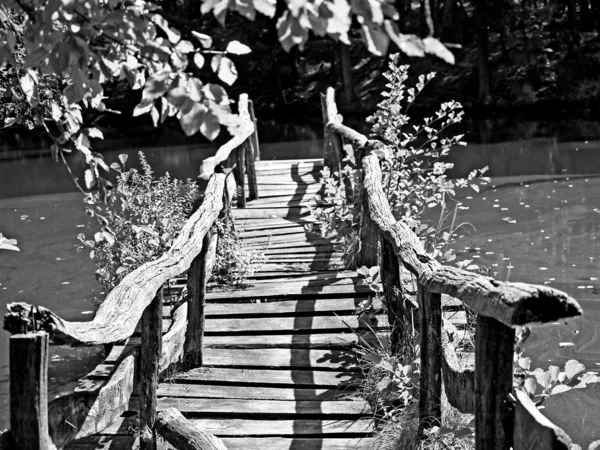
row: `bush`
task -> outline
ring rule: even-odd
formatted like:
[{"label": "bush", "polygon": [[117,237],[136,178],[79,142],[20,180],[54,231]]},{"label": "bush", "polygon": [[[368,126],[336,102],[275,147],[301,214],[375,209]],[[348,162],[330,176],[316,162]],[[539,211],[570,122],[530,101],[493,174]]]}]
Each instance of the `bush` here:
[{"label": "bush", "polygon": [[171,178],[168,173],[154,181],[152,168],[140,151],[141,173],[134,168],[125,171],[127,155],[119,155],[120,163],[112,163],[111,168],[118,172],[116,194],[110,197],[108,203],[104,205],[97,194],[94,199],[94,206],[103,225],[102,229],[94,235],[93,239],[87,240],[81,233],[78,238],[86,247],[91,248],[90,257],[96,261],[96,277],[107,293],[111,290],[128,274],[142,265],[158,258],[171,247],[173,242],[189,216],[198,193],[197,185],[190,180],[183,181]]}]

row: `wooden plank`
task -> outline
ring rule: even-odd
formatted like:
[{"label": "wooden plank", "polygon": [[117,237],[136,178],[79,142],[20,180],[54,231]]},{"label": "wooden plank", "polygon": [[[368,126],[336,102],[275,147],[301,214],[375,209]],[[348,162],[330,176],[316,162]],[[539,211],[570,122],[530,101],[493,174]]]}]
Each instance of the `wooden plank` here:
[{"label": "wooden plank", "polygon": [[323,163],[323,158],[303,158],[299,159],[289,158],[284,159],[272,159],[268,160],[262,159],[258,165],[263,166],[268,166],[272,164],[300,164],[319,163]]},{"label": "wooden plank", "polygon": [[28,450],[51,450],[55,448],[49,436],[48,419],[48,398],[47,393],[48,373],[48,334],[44,332],[34,332],[36,333],[17,334],[9,338],[10,390],[10,415],[11,437],[17,449]]},{"label": "wooden plank", "polygon": [[339,251],[343,249],[341,245],[332,246],[332,247],[327,246],[315,247],[317,246],[303,247],[275,248],[271,248],[271,246],[267,247],[266,251],[264,252],[267,258],[273,255],[295,255],[302,254],[309,255],[328,254],[335,255],[335,257],[340,258],[343,256],[343,253]]},{"label": "wooden plank", "polygon": [[230,436],[302,436],[347,435],[367,435],[373,432],[372,419],[344,420],[256,420],[232,419],[224,421],[219,419],[191,419],[190,421],[196,426],[221,437]]},{"label": "wooden plank", "polygon": [[[342,313],[352,312],[364,301],[366,297],[350,298],[314,299],[290,300],[285,300],[276,302],[258,303],[238,303],[234,305],[219,303],[212,303],[207,305],[206,312],[207,316],[212,317],[243,317],[266,316],[272,317],[282,315],[304,315],[329,312]],[[382,303],[380,299],[373,299],[373,306],[376,311],[380,311],[383,307]]]},{"label": "wooden plank", "polygon": [[326,263],[322,262],[306,263],[282,263],[280,264],[267,262],[258,269],[256,273],[277,271],[281,273],[288,272],[297,272],[302,271],[306,272],[321,271],[335,271],[345,269],[345,265],[340,262],[332,262]]},{"label": "wooden plank", "polygon": [[205,365],[213,367],[260,368],[304,369],[346,371],[360,371],[354,351],[340,350],[288,349],[221,349],[207,348],[205,354]]},{"label": "wooden plank", "polygon": [[257,128],[257,120],[255,114],[253,102],[252,100],[249,100],[248,105],[248,110],[250,118],[254,125],[254,131],[250,138],[252,145],[252,149],[254,153],[254,157],[256,162],[255,165],[259,162],[261,158],[260,151]]},{"label": "wooden plank", "polygon": [[514,450],[552,449],[555,450],[567,450],[573,448],[573,443],[569,436],[560,428],[553,423],[540,412],[525,392],[518,389],[515,391],[516,399],[514,425],[512,440]]},{"label": "wooden plank", "polygon": [[309,207],[284,207],[280,208],[252,208],[236,209],[231,212],[236,219],[245,218],[249,219],[254,218],[284,217],[289,218],[301,218],[309,215],[311,211]]},{"label": "wooden plank", "polygon": [[[339,287],[356,285],[359,279],[358,277],[350,278],[349,277],[343,278],[334,278],[306,280],[307,279],[293,280],[293,279],[285,281],[286,288],[296,290],[305,287],[311,287],[315,288],[320,286]],[[275,282],[261,283],[256,283],[252,282],[245,285],[241,288],[223,286],[214,286],[211,290],[211,294],[223,292],[231,293],[232,292],[256,290],[262,292],[283,291],[282,287]]]},{"label": "wooden plank", "polygon": [[253,386],[290,387],[298,389],[302,388],[323,389],[337,388],[346,384],[356,383],[364,378],[361,372],[331,371],[276,370],[266,369],[248,369],[209,367],[204,367],[181,373],[177,373],[170,377],[168,381],[178,383],[211,384]]},{"label": "wooden plank", "polygon": [[387,317],[383,315],[358,318],[355,314],[350,316],[320,316],[286,317],[245,318],[239,319],[232,318],[220,319],[211,319],[206,322],[206,333],[231,333],[262,334],[269,333],[273,334],[282,332],[301,331],[346,331],[349,327],[355,329],[388,327]]},{"label": "wooden plank", "polygon": [[[276,282],[301,281],[324,280],[352,278],[358,279],[357,271],[341,270],[334,272],[316,272],[308,274],[304,273],[300,273],[293,275],[287,274],[281,275]],[[261,278],[253,279],[257,277],[249,277],[252,279],[252,283],[256,284],[265,283],[272,283],[274,280]]]},{"label": "wooden plank", "polygon": [[237,197],[237,208],[246,208],[246,194],[247,190],[245,180],[245,171],[246,167],[245,160],[245,146],[243,142],[242,144],[236,148],[235,153],[236,161],[236,165],[234,170],[236,183],[239,189]]},{"label": "wooden plank", "polygon": [[245,151],[245,161],[246,165],[249,199],[251,200],[255,200],[259,198],[257,175],[255,163],[255,151],[254,153],[252,138],[249,138],[243,145],[243,151]]},{"label": "wooden plank", "polygon": [[512,429],[514,421],[514,411],[507,400],[508,396],[513,390],[513,366],[515,331],[494,318],[478,315],[476,328],[475,404],[475,444],[477,450],[509,450],[513,443]]},{"label": "wooden plank", "polygon": [[308,388],[300,389],[291,387],[287,389],[278,387],[246,386],[218,385],[205,385],[174,383],[163,383],[159,386],[158,397],[197,398],[245,399],[264,400],[293,400],[316,401],[339,399],[353,391],[344,391],[344,389],[322,389]]},{"label": "wooden plank", "polygon": [[293,202],[314,203],[315,199],[315,193],[299,192],[298,193],[284,194],[277,196],[272,196],[268,198],[262,198],[258,200],[253,200],[247,204],[254,206],[259,205],[264,205],[268,206],[272,204],[288,203]]},{"label": "wooden plank", "polygon": [[175,408],[169,408],[158,413],[156,424],[156,431],[178,450],[227,450],[226,446],[215,436],[196,427],[191,423]]},{"label": "wooden plank", "polygon": [[[352,284],[341,284],[339,285],[311,286],[301,285],[291,285],[289,288],[284,286],[274,287],[268,290],[264,289],[253,289],[223,292],[211,292],[207,294],[207,300],[211,301],[241,299],[283,299],[287,297],[312,296],[321,295],[353,296],[357,294],[362,294],[373,293],[367,286],[359,286]],[[298,264],[285,264],[293,269],[297,268]],[[286,265],[279,266],[283,269]]]},{"label": "wooden plank", "polygon": [[299,349],[308,348],[315,349],[351,347],[359,343],[357,335],[352,332],[344,332],[342,333],[333,333],[289,334],[263,335],[243,335],[207,336],[206,341],[206,347],[223,348],[292,348]]},{"label": "wooden plank", "polygon": [[344,438],[331,439],[323,438],[224,438],[222,439],[228,450],[268,449],[271,450],[342,450],[365,449],[373,448],[376,443],[375,439],[371,438],[356,438],[352,439]]},{"label": "wooden plank", "polygon": [[215,415],[221,418],[229,418],[233,417],[258,419],[271,417],[276,418],[287,418],[296,417],[300,418],[307,415],[328,418],[356,418],[373,413],[365,400],[344,401],[329,400],[325,401],[295,400],[270,400],[205,398],[177,398],[165,397],[158,400],[158,409],[175,408],[184,413],[189,417],[199,415],[205,416]]}]

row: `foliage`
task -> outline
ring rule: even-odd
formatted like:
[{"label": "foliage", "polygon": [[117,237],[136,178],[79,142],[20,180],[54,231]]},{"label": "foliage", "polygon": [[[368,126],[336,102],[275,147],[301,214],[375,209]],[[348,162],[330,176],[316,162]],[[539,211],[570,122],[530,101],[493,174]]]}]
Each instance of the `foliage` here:
[{"label": "foliage", "polygon": [[9,239],[5,237],[0,233],[0,250],[5,250],[20,251],[20,250],[17,246],[17,241],[14,239]]},{"label": "foliage", "polygon": [[356,271],[361,278],[358,285],[365,285],[369,287],[373,292],[377,293],[381,293],[383,290],[381,278],[380,270],[379,266],[375,266],[367,268],[366,266],[363,266]]},{"label": "foliage", "polygon": [[264,250],[268,245],[263,249],[254,249],[249,247],[241,237],[243,230],[239,228],[234,227],[233,220],[227,217],[219,219],[215,223],[216,228],[219,237],[217,242],[216,258],[214,267],[212,280],[220,284],[235,285],[243,284],[245,280],[256,272],[265,261],[265,257]]},{"label": "foliage", "polygon": [[119,155],[120,163],[112,163],[111,168],[118,172],[117,183],[117,194],[108,205],[103,205],[97,193],[94,197],[105,224],[100,231],[94,234],[93,239],[86,239],[82,233],[78,237],[83,245],[91,249],[90,256],[96,263],[96,278],[108,293],[128,274],[145,263],[156,259],[169,249],[188,217],[198,193],[196,185],[191,180],[183,181],[171,178],[168,173],[154,181],[152,169],[140,151],[141,172],[133,168],[126,170],[127,155]]}]

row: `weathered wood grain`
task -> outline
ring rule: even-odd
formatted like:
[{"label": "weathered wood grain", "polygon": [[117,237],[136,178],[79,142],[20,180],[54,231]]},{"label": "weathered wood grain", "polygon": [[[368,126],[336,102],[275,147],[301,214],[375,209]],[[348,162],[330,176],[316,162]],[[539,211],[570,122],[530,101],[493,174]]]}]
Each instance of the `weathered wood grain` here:
[{"label": "weathered wood grain", "polygon": [[363,438],[350,439],[346,438],[333,438],[329,439],[325,438],[222,438],[228,450],[266,449],[273,450],[357,450],[374,448],[375,440],[371,438]]},{"label": "weathered wood grain", "polygon": [[[211,292],[207,293],[207,300],[211,301],[241,299],[282,299],[291,297],[325,295],[352,296],[358,294],[367,294],[373,292],[366,286],[359,286],[352,284],[338,283],[340,284],[332,283],[328,285],[318,285],[314,286],[299,284],[290,284],[290,287],[282,286],[274,287],[268,290],[263,288],[233,291]],[[293,271],[301,264],[285,263],[287,264],[276,265],[282,269],[288,267]],[[310,264],[304,264],[308,272],[311,269]],[[268,264],[272,267],[276,264]]]},{"label": "weathered wood grain", "polygon": [[207,347],[218,348],[281,348],[304,349],[338,349],[351,347],[359,343],[357,335],[353,332],[317,333],[291,334],[286,334],[244,335],[232,335],[206,336],[205,343]]},{"label": "weathered wood grain", "polygon": [[417,276],[420,283],[432,292],[444,294],[459,298],[477,313],[494,318],[509,326],[552,322],[559,319],[580,315],[582,311],[577,301],[563,292],[546,286],[521,283],[503,282],[471,272],[453,267],[442,265],[425,252],[417,236],[404,224],[394,219],[382,187],[382,175],[378,157],[373,153],[363,158],[362,163],[365,175],[364,182],[369,214],[384,237],[392,243],[399,258],[410,271]]},{"label": "weathered wood grain", "polygon": [[420,285],[418,287],[420,322],[420,355],[421,367],[419,405],[419,434],[432,427],[441,425],[442,413],[441,409],[442,377],[442,356],[441,333],[442,318],[441,309],[441,295],[431,292],[426,288]]},{"label": "weathered wood grain", "polygon": [[228,450],[219,438],[196,427],[191,423],[175,408],[169,408],[158,413],[156,423],[156,431],[178,450]]},{"label": "weathered wood grain", "polygon": [[232,151],[237,148],[253,134],[255,130],[255,126],[250,116],[248,108],[248,98],[247,94],[241,94],[238,101],[238,110],[241,121],[238,133],[231,139],[217,150],[214,156],[206,158],[202,163],[199,170],[199,174],[198,178],[202,180],[208,181],[215,172],[215,167],[225,161],[226,161]]},{"label": "weathered wood grain", "polygon": [[255,160],[253,147],[252,138],[249,138],[243,145],[243,150],[245,153],[245,163],[247,175],[248,183],[248,194],[249,200],[255,200],[259,198],[259,192],[256,168],[255,164]]},{"label": "weathered wood grain", "polygon": [[442,373],[444,388],[448,401],[452,406],[458,409],[461,413],[468,414],[472,414],[475,410],[475,376],[474,367],[461,364],[456,354],[454,344],[451,342],[447,332],[442,329],[442,345],[443,349],[442,368]]},{"label": "weathered wood grain", "polygon": [[243,143],[235,150],[236,162],[236,166],[234,170],[235,178],[238,189],[237,202],[237,208],[246,208],[246,193],[245,172],[246,168],[245,155],[246,157],[245,148],[245,144]]},{"label": "weathered wood grain", "polygon": [[493,318],[480,315],[477,318],[475,353],[475,442],[477,450],[509,450],[513,444],[513,436],[512,431],[514,420],[514,411],[509,403],[509,395],[513,389],[513,358],[514,352],[515,330]]},{"label": "weathered wood grain", "polygon": [[140,354],[140,367],[139,371],[140,379],[138,387],[140,419],[140,450],[152,450],[156,448],[154,426],[157,403],[156,393],[158,388],[162,340],[162,318],[163,296],[161,286],[154,299],[142,314],[142,324]]},{"label": "weathered wood grain", "polygon": [[[92,322],[71,322],[62,319],[46,308],[38,307],[39,323],[50,335],[53,341],[80,344],[95,345],[119,341],[127,338],[133,333],[142,313],[152,300],[161,285],[169,279],[182,273],[188,269],[192,261],[201,251],[203,238],[223,207],[223,191],[225,175],[216,173],[210,180],[202,206],[191,216],[174,242],[170,250],[158,259],[145,264],[127,275],[118,286],[113,289],[99,308]],[[22,303],[10,303],[7,308],[9,311],[5,323],[17,322],[21,327],[22,319],[26,321],[32,306]]]},{"label": "weathered wood grain", "polygon": [[250,119],[254,125],[254,130],[251,136],[252,145],[252,149],[254,153],[254,157],[257,162],[261,159],[259,142],[257,129],[257,120],[255,114],[253,102],[252,100],[248,100],[248,111]]},{"label": "weathered wood grain", "polygon": [[545,417],[530,399],[526,393],[517,389],[515,393],[516,401],[514,416],[513,445],[514,450],[533,450],[540,449],[567,450],[572,448],[573,442],[562,429],[558,427]]},{"label": "weathered wood grain", "polygon": [[48,425],[48,398],[47,393],[48,375],[48,334],[44,332],[36,332],[10,336],[9,347],[10,383],[10,436],[16,448],[24,450],[52,450],[56,448],[50,439]]},{"label": "weathered wood grain", "polygon": [[162,397],[189,398],[203,398],[263,400],[292,400],[319,401],[337,399],[341,399],[344,395],[348,395],[348,391],[334,389],[307,389],[253,386],[211,385],[205,385],[199,386],[195,384],[167,383],[162,383],[159,388],[158,395]]}]

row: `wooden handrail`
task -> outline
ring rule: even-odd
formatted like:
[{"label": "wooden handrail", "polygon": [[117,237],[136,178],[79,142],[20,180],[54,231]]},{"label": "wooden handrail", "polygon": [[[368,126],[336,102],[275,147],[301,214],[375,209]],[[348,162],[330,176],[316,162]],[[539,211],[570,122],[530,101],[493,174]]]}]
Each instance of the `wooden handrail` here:
[{"label": "wooden handrail", "polygon": [[[132,335],[144,311],[154,298],[159,288],[168,280],[186,271],[190,266],[193,259],[200,253],[204,237],[214,222],[223,207],[223,192],[225,184],[225,174],[214,174],[209,181],[202,206],[187,221],[170,249],[158,259],[147,263],[128,274],[109,294],[99,308],[93,322],[71,322],[62,319],[51,311],[43,307],[37,307],[39,327],[48,332],[54,342],[61,343],[95,345],[116,342],[127,338]],[[5,328],[19,330],[27,322],[32,306],[25,303],[12,303],[7,306],[8,312],[5,317]]]}]

